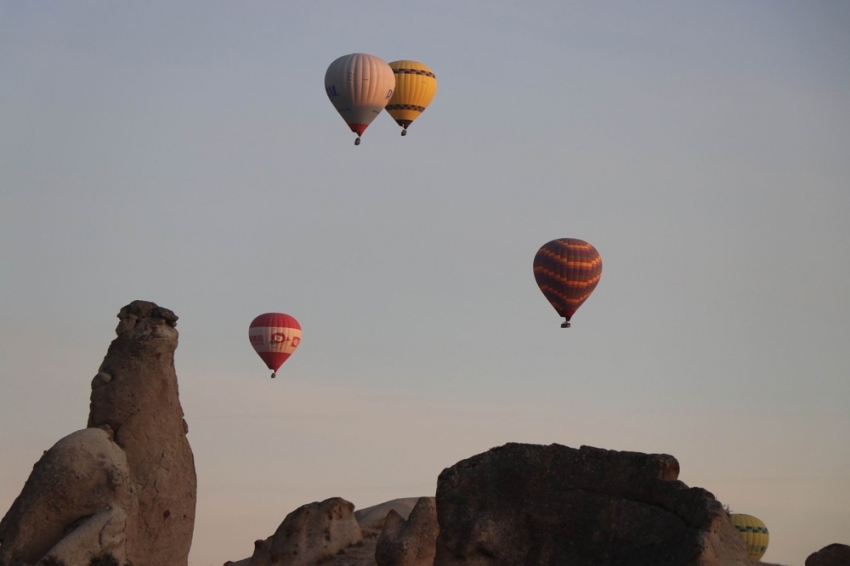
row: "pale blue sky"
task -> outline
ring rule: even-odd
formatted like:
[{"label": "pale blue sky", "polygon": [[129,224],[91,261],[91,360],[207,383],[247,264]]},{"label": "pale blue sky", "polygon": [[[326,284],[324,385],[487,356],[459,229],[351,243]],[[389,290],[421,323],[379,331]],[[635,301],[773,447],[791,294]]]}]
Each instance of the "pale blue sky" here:
[{"label": "pale blue sky", "polygon": [[[86,422],[89,384],[112,338],[118,308],[135,299],[154,300],[181,316],[177,369],[199,475],[198,521],[191,559],[195,566],[242,558],[296,506],[339,494],[361,507],[393,498],[433,493],[437,473],[458,460],[511,440],[673,453],[682,462],[682,481],[707,488],[736,510],[762,517],[773,533],[766,560],[801,565],[808,554],[831,542],[850,542],[850,379],[850,6],[842,2],[466,3],[223,2],[69,3],[0,1],[0,417],[0,513],[9,507],[41,452]],[[435,71],[440,86],[433,104],[403,139],[389,116],[378,116],[359,147],[323,93],[323,73],[333,58],[352,52],[423,61]],[[530,264],[539,245],[557,237],[578,237],[595,244],[605,262],[601,284],[566,329],[535,286]],[[292,313],[304,327],[304,342],[273,383],[247,341],[247,325],[266,310]]]}]

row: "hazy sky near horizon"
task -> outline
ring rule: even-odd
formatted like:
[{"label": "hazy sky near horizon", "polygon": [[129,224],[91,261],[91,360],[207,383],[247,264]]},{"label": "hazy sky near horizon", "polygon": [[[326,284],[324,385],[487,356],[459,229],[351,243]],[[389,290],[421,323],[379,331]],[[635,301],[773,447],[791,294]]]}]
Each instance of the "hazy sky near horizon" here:
[{"label": "hazy sky near horizon", "polygon": [[[772,533],[765,560],[801,566],[808,554],[832,542],[850,543],[850,58],[850,4],[842,2],[462,2],[287,2],[0,2],[0,473],[0,513],[8,509],[43,450],[86,423],[90,382],[113,336],[118,309],[136,298],[155,301],[180,315],[176,366],[200,483],[191,563],[200,566],[248,557],[255,539],[269,536],[288,512],[311,501],[339,495],[363,507],[398,497],[433,494],[438,472],[464,458],[510,441],[671,453],[679,459],[684,483],[707,488],[732,509],[761,517]],[[405,137],[386,114],[373,121],[359,147],[323,92],[324,71],[336,57],[354,52],[426,62],[440,81],[436,99]],[[530,264],[539,245],[558,237],[578,237],[595,244],[605,263],[601,283],[566,331],[535,285]],[[247,327],[254,315],[284,311],[302,322],[304,341],[274,382],[248,343]]]}]

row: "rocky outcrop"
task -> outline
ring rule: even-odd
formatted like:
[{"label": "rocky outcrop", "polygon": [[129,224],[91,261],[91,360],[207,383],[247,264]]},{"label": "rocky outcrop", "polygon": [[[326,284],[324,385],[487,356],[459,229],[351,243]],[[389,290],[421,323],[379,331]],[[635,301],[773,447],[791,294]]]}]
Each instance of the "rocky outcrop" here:
[{"label": "rocky outcrop", "polygon": [[[348,518],[348,509],[354,506],[341,498],[334,498],[324,502],[306,505],[287,516],[273,536],[255,541],[252,556],[242,560],[225,562],[223,566],[270,566],[280,564],[295,564],[299,555],[308,556],[306,563],[311,564],[309,554],[301,551],[314,545],[324,546],[329,542],[334,543],[320,553],[325,557],[320,559],[322,566],[375,566],[376,545],[390,511],[404,523],[420,498],[400,498],[353,512],[354,518],[359,526],[361,534],[359,539]],[[346,528],[332,527],[334,513],[342,520]],[[322,519],[321,507],[331,511]],[[307,527],[308,521],[304,519],[312,516],[313,527]],[[279,552],[272,556],[272,547],[276,544]],[[315,537],[316,532],[322,532],[325,536]],[[298,554],[285,556],[294,549]],[[434,498],[423,498],[431,500],[433,506]],[[327,541],[327,536],[331,536],[331,541]]]},{"label": "rocky outcrop", "polygon": [[421,497],[418,501],[406,521],[396,510],[390,510],[386,517],[384,528],[377,542],[375,560],[379,566],[433,566],[436,548],[436,540],[439,533],[439,526],[437,521],[436,504],[435,498],[427,497]]},{"label": "rocky outcrop", "polygon": [[[90,558],[109,552],[122,560],[124,556],[124,539],[127,511],[134,512],[134,491],[125,454],[105,430],[85,429],[67,436],[56,443],[36,464],[22,491],[0,524],[0,564],[34,564],[47,555],[59,558],[68,564],[88,564]],[[105,536],[90,537],[93,530],[105,532]]]},{"label": "rocky outcrop", "polygon": [[111,344],[97,376],[93,379],[88,427],[110,426],[115,432],[115,442],[125,450],[138,502],[138,512],[128,516],[127,554],[134,566],[186,566],[193,533],[197,486],[193,455],[186,436],[187,429],[179,400],[177,378],[174,366],[174,353],[178,343],[177,317],[173,312],[150,302],[135,301],[120,310],[116,338]]},{"label": "rocky outcrop", "polygon": [[836,543],[827,546],[812,554],[806,559],[805,566],[850,566],[850,546]]},{"label": "rocky outcrop", "polygon": [[308,566],[332,561],[335,556],[345,554],[349,548],[363,545],[363,538],[360,527],[354,516],[354,505],[338,496],[326,500],[305,505],[288,514],[272,536],[264,540],[256,540],[252,557],[237,562],[229,561],[224,565],[269,566]]},{"label": "rocky outcrop", "polygon": [[120,310],[117,335],[92,383],[89,428],[64,437],[38,461],[20,496],[0,523],[0,566],[63,561],[66,566],[88,566],[92,558],[137,566],[187,566],[194,524],[196,481],[193,456],[186,437],[187,428],[180,405],[173,356],[177,345],[176,316],[169,310],[145,301],[136,301]]},{"label": "rocky outcrop", "polygon": [[610,566],[748,566],[744,544],[719,502],[706,489],[690,488],[678,480],[679,464],[672,456],[610,451],[587,447],[578,450],[559,445],[508,444],[463,461],[443,471],[438,479],[437,512],[440,529],[434,566],[489,565]]},{"label": "rocky outcrop", "polygon": [[393,510],[402,518],[407,520],[412,510],[419,500],[419,497],[411,497],[409,498],[400,498],[396,499],[355,511],[354,515],[362,529],[371,530],[375,530],[379,532],[383,529],[388,513]]},{"label": "rocky outcrop", "polygon": [[306,566],[335,555],[353,545],[362,542],[362,534],[353,513],[355,505],[339,497],[334,497],[326,500],[305,505],[288,514],[274,534],[270,550],[272,562],[284,566]]}]

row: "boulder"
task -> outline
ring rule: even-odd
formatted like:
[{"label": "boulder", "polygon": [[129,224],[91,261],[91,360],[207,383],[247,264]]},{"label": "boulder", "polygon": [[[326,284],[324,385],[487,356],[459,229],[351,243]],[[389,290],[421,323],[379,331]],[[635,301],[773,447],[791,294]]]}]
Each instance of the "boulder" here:
[{"label": "boulder", "polygon": [[434,566],[489,565],[560,566],[749,566],[743,541],[720,504],[706,489],[690,488],[678,480],[679,464],[673,456],[611,451],[583,446],[579,450],[559,445],[508,444],[462,461],[444,471],[439,475],[436,500],[439,528]]},{"label": "boulder", "polygon": [[[0,523],[0,565],[24,563],[34,564],[47,555],[63,557],[68,565],[87,564],[90,558],[108,552],[124,557],[126,515],[135,512],[134,490],[125,453],[112,439],[107,431],[100,429],[84,429],[64,437],[45,453],[35,465],[22,491]],[[91,536],[95,524],[99,530],[105,529],[105,536]],[[81,551],[88,558],[74,559]]]},{"label": "boulder", "polygon": [[812,554],[805,560],[805,566],[850,566],[850,546],[843,544],[831,544]]},{"label": "boulder", "polygon": [[272,563],[281,566],[307,566],[345,552],[347,548],[362,543],[361,529],[354,516],[354,505],[338,496],[327,500],[304,505],[287,515],[272,537],[269,553]]},{"label": "boulder", "polygon": [[120,310],[116,338],[111,344],[97,375],[93,378],[88,427],[108,426],[114,431],[115,441],[125,452],[137,500],[137,511],[127,515],[127,559],[135,566],[187,566],[194,525],[196,496],[196,477],[193,455],[186,436],[187,427],[179,400],[177,378],[174,366],[174,353],[178,343],[177,316],[171,311],[146,301],[135,301]]},{"label": "boulder", "polygon": [[402,518],[406,520],[409,517],[410,513],[420,498],[418,497],[396,499],[355,511],[354,515],[362,529],[382,531],[387,515],[392,509]]},{"label": "boulder", "polygon": [[376,545],[375,560],[379,566],[433,566],[436,548],[436,540],[439,533],[439,526],[437,521],[436,504],[435,498],[429,497],[420,497],[406,520],[395,510],[390,510],[386,517],[385,525]]}]

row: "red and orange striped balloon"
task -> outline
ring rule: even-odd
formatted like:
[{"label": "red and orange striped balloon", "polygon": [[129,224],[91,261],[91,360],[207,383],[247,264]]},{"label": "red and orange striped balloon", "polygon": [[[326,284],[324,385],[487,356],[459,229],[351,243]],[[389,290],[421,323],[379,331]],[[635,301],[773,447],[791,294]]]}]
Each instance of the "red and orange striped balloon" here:
[{"label": "red and orange striped balloon", "polygon": [[300,344],[302,331],[299,323],[294,317],[281,313],[268,313],[257,316],[249,325],[249,339],[252,346],[260,357],[273,372],[270,377],[274,378],[278,369],[290,356]]},{"label": "red and orange striped balloon", "polygon": [[534,276],[541,291],[555,309],[566,320],[561,324],[562,328],[570,328],[570,319],[595,289],[601,277],[602,267],[601,257],[596,249],[590,244],[582,240],[570,238],[551,240],[539,249],[534,260]]}]

